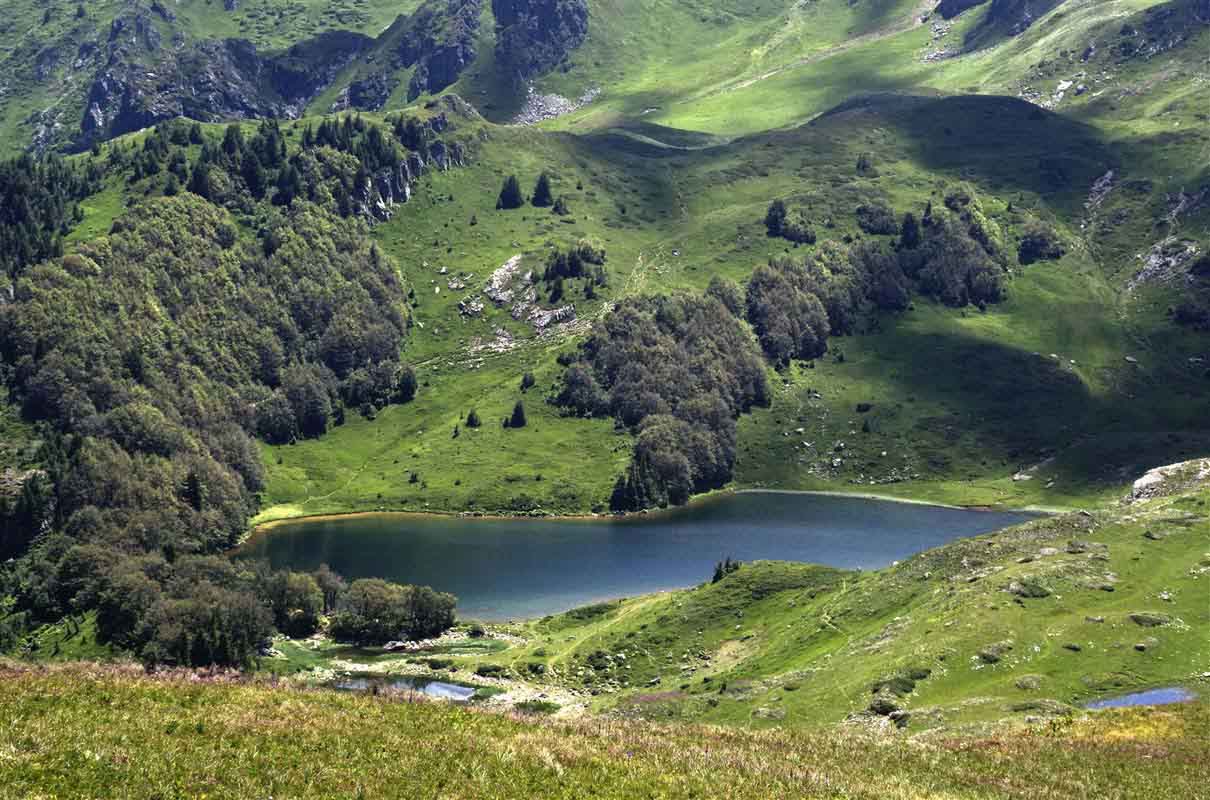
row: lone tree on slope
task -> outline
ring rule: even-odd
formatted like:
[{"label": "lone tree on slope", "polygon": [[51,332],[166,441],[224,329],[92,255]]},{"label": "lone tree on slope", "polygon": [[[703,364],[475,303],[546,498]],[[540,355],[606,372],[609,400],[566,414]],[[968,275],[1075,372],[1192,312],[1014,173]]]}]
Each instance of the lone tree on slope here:
[{"label": "lone tree on slope", "polygon": [[514,209],[522,207],[525,201],[518,181],[515,175],[510,175],[504,182],[501,189],[496,207],[498,209]]},{"label": "lone tree on slope", "polygon": [[518,400],[515,405],[511,416],[509,420],[509,428],[523,428],[527,423],[525,409],[522,401]]},{"label": "lone tree on slope", "polygon": [[549,207],[554,204],[554,200],[549,177],[545,171],[539,176],[535,185],[531,202],[534,207]]}]

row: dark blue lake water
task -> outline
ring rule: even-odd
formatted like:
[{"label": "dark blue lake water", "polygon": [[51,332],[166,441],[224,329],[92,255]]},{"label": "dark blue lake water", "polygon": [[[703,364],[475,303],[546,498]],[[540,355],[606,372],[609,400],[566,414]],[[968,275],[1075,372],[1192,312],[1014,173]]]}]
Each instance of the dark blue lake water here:
[{"label": "dark blue lake water", "polygon": [[855,498],[794,494],[746,493],[724,496],[665,513],[608,520],[485,519],[397,514],[306,520],[285,523],[253,536],[240,555],[267,559],[275,567],[311,571],[324,562],[349,579],[373,577],[429,586],[458,595],[460,616],[491,621],[537,617],[601,600],[693,585],[709,579],[715,562],[727,556],[745,561],[767,559],[812,562],[844,568],[878,568],[957,538],[985,533],[1022,522],[1032,516],[1024,513],[964,510]]}]

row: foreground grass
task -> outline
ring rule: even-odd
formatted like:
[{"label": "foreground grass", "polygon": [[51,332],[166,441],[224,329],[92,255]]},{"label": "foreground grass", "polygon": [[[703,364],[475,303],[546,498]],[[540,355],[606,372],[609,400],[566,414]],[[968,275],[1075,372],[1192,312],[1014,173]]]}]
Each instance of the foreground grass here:
[{"label": "foreground grass", "polygon": [[416,704],[324,691],[299,691],[245,683],[202,680],[194,676],[151,679],[133,670],[85,666],[46,670],[5,669],[0,674],[0,716],[6,735],[0,746],[0,797],[427,797],[460,798],[599,797],[604,798],[775,797],[932,798],[1205,797],[1204,777],[1210,765],[1210,706],[1203,704],[1096,714],[1061,728],[1016,727],[924,740],[841,729],[812,732],[756,732],[599,720],[572,722],[531,721],[426,703]]}]

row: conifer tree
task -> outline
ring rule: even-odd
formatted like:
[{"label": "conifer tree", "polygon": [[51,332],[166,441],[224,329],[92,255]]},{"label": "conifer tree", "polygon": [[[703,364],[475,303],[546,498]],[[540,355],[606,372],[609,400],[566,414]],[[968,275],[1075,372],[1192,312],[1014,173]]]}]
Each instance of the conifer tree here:
[{"label": "conifer tree", "polygon": [[531,202],[534,207],[549,207],[554,205],[554,199],[552,194],[549,176],[544,172],[540,174],[535,185]]},{"label": "conifer tree", "polygon": [[513,428],[524,428],[527,422],[524,406],[522,401],[518,400],[515,405],[512,414],[510,418],[508,427]]},{"label": "conifer tree", "polygon": [[518,181],[515,175],[510,175],[504,182],[501,189],[496,207],[498,210],[503,209],[514,209],[519,208],[524,205],[524,198]]}]

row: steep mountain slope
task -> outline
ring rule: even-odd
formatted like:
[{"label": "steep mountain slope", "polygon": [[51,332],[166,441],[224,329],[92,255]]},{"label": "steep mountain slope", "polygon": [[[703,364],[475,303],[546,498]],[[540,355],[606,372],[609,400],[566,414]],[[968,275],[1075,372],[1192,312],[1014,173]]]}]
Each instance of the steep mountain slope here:
[{"label": "steep mountain slope", "polygon": [[[17,43],[0,52],[0,62],[11,76],[0,97],[3,140],[7,149],[80,148],[178,116],[204,121],[297,117],[322,96],[319,112],[349,107],[376,110],[392,99],[403,103],[447,88],[477,58],[482,16],[489,49],[494,35],[491,12],[478,0],[433,0],[411,3],[358,3],[354,9],[343,3],[175,3],[124,0],[66,8],[20,3],[10,11],[9,31],[22,30]],[[587,9],[582,0],[538,4],[520,0],[500,5],[495,55],[502,69],[519,81],[550,71],[582,42],[587,29]],[[380,24],[389,12],[397,15],[389,26]]]}]

